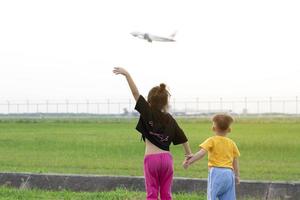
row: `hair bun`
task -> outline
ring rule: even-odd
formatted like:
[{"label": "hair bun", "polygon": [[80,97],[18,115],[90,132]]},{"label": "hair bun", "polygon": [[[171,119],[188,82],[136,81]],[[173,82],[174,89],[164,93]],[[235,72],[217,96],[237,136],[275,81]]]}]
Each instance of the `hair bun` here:
[{"label": "hair bun", "polygon": [[162,83],[160,85],[160,91],[162,91],[166,90],[166,84]]}]

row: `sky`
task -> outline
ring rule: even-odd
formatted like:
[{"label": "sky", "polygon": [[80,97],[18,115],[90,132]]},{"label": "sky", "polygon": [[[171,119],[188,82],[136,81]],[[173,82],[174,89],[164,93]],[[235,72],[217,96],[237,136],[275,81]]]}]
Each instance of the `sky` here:
[{"label": "sky", "polygon": [[[150,88],[162,82],[167,84],[173,97],[184,99],[192,98],[243,97],[291,97],[300,96],[300,1],[288,0],[221,1],[177,0],[152,1],[138,0],[82,1],[70,0],[34,1],[30,0],[24,1],[0,1],[0,100],[11,100],[76,99],[80,100],[91,99],[121,99],[132,98],[125,78],[112,73],[113,67],[120,66],[126,68],[131,74],[142,94],[147,95]],[[167,36],[178,30],[175,43],[152,43],[130,36],[131,31],[146,32],[163,36]]]}]

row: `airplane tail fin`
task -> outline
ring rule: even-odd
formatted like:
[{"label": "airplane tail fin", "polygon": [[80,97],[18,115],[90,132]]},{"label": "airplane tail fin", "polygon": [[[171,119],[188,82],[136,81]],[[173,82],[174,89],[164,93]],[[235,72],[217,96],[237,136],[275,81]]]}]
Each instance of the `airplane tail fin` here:
[{"label": "airplane tail fin", "polygon": [[175,32],[173,33],[168,37],[172,38],[176,38],[175,37],[177,33],[177,31],[173,31]]}]

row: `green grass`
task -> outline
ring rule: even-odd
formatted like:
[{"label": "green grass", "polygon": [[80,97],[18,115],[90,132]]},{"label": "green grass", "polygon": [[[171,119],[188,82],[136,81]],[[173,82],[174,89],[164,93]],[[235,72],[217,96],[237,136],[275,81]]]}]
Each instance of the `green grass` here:
[{"label": "green grass", "polygon": [[[54,121],[0,121],[0,171],[14,172],[57,173],[99,174],[112,175],[143,175],[143,164],[144,144],[140,140],[140,136],[135,130],[136,120],[127,121],[105,122],[95,120],[87,121],[71,121],[63,122],[52,120]],[[240,163],[241,179],[260,180],[300,180],[300,125],[299,120],[268,120],[252,119],[237,121],[233,126],[233,131],[229,136],[236,142],[241,152]],[[213,134],[210,130],[211,124],[206,120],[180,120],[179,123],[186,133],[193,151],[197,151],[199,143]],[[182,169],[183,151],[180,145],[170,147],[174,157],[175,176],[201,178],[207,178],[207,160],[205,159],[199,162],[186,171]]]},{"label": "green grass", "polygon": [[[0,187],[0,200],[59,200],[144,200],[146,196],[145,192],[130,191],[123,189],[118,189],[114,191],[104,192],[82,192],[60,191],[55,191],[31,190],[22,190],[14,189],[10,188]],[[178,193],[172,194],[173,200],[206,200],[206,194],[187,193]],[[256,199],[250,198],[243,198],[243,200],[254,200]]]},{"label": "green grass", "polygon": [[[31,199],[31,200],[35,199],[44,200],[98,200],[140,200],[145,199],[145,192],[140,192],[130,191],[122,189],[118,189],[114,191],[106,192],[82,192],[60,191],[55,191],[57,192],[52,191],[32,190],[21,190],[1,187],[0,190],[0,200],[26,200]],[[174,199],[181,200],[203,200],[207,197],[203,194],[173,194]]]}]

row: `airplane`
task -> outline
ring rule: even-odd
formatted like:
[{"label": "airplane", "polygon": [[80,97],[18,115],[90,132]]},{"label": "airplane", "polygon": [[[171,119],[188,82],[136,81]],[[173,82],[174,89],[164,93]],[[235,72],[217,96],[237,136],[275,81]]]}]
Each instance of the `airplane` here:
[{"label": "airplane", "polygon": [[138,38],[146,40],[151,43],[152,41],[163,42],[175,42],[174,37],[176,36],[177,32],[175,32],[168,37],[163,37],[155,35],[149,34],[150,33],[135,32],[131,32],[131,35]]}]

